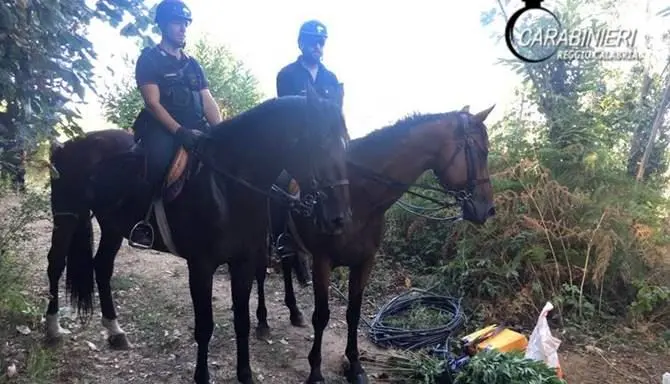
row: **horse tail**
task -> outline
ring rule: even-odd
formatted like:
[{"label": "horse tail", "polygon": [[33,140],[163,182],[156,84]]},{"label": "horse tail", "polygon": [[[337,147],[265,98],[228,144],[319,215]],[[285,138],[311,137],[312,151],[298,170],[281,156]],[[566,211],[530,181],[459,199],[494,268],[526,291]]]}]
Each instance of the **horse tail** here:
[{"label": "horse tail", "polygon": [[90,319],[93,309],[94,273],[93,242],[93,231],[91,219],[88,210],[78,213],[76,227],[69,246],[67,261],[66,290],[70,295],[70,303],[76,303],[78,314],[82,322],[86,322]]}]

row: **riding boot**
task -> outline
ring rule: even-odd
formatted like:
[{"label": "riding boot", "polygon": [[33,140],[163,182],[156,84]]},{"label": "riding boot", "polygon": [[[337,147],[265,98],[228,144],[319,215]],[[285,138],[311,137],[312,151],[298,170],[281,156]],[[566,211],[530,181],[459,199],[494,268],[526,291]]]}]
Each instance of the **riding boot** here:
[{"label": "riding boot", "polygon": [[303,288],[309,286],[312,282],[310,276],[310,270],[309,265],[306,258],[304,258],[302,252],[297,252],[296,255],[297,260],[294,266],[294,270],[296,274],[296,277],[299,283]]},{"label": "riding boot", "polygon": [[306,287],[310,284],[309,273],[306,267],[302,261],[296,248],[295,243],[291,235],[286,231],[280,235],[277,240],[277,253],[280,259],[289,258],[294,258],[293,265],[297,280],[302,287]]}]

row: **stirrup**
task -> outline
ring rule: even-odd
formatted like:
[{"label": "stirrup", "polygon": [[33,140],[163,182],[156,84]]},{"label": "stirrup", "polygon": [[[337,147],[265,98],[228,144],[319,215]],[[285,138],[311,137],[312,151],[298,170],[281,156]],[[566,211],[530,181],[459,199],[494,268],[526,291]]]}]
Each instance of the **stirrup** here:
[{"label": "stirrup", "polygon": [[[128,236],[128,245],[135,248],[147,250],[152,248],[155,239],[154,230],[152,226],[149,221],[154,207],[154,202],[152,202],[146,215],[144,219],[135,224],[132,228]],[[140,231],[140,233],[149,237],[149,244],[138,243],[132,240],[137,231]]]},{"label": "stirrup", "polygon": [[297,253],[296,252],[286,239],[291,239],[290,235],[286,234],[287,233],[283,233],[278,236],[276,243],[276,252],[280,259],[282,259],[293,256]]},{"label": "stirrup", "polygon": [[[140,221],[134,225],[130,232],[128,240],[128,245],[132,247],[146,250],[147,249],[151,249],[153,245],[154,241],[154,232],[153,228],[150,223],[144,221]],[[148,245],[146,244],[134,242],[133,238],[137,231],[141,231],[148,236],[150,240]]]}]

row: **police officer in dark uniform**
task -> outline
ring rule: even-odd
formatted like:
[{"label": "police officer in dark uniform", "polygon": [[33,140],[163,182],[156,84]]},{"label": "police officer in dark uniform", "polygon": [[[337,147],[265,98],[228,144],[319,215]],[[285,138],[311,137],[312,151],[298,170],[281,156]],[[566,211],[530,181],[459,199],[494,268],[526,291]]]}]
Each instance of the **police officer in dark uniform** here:
[{"label": "police officer in dark uniform", "polygon": [[141,248],[151,248],[153,241],[153,230],[149,224],[154,202],[161,197],[167,172],[180,145],[190,152],[193,151],[202,133],[211,125],[217,124],[222,120],[220,110],[208,88],[208,81],[200,64],[184,52],[186,30],[192,21],[191,10],[180,0],[163,0],[156,9],[155,21],[162,33],[162,40],[157,46],[144,49],[137,61],[135,74],[137,85],[145,102],[145,106],[136,120],[134,126],[136,138],[144,148],[147,156],[147,180],[151,186],[153,200],[145,219],[136,224],[129,236],[129,245]]},{"label": "police officer in dark uniform", "polygon": [[[300,27],[298,38],[298,45],[302,54],[293,62],[282,68],[277,75],[276,84],[278,97],[290,95],[305,95],[307,87],[310,84],[321,97],[332,100],[342,108],[343,100],[343,86],[334,73],[327,69],[322,63],[323,49],[328,36],[326,25],[317,20],[309,20]],[[296,256],[296,245],[287,228],[288,216],[288,211],[273,205],[272,210],[272,233],[282,232],[275,241],[276,250],[279,257],[283,258]],[[290,192],[291,177],[284,170],[275,184],[281,188]],[[299,281],[303,286],[308,284],[308,270],[302,265],[296,268],[296,274]]]},{"label": "police officer in dark uniform", "polygon": [[326,26],[317,20],[311,20],[304,23],[299,30],[298,45],[302,53],[297,59],[280,70],[276,80],[277,93],[278,97],[289,95],[305,95],[307,84],[312,85],[320,96],[333,100],[342,108],[342,86],[335,74],[326,68],[322,63],[323,49],[328,36]]}]

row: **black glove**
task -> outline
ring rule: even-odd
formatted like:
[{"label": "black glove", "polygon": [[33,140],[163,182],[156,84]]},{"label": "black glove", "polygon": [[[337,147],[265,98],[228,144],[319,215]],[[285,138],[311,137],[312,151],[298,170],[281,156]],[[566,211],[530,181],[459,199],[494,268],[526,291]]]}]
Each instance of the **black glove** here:
[{"label": "black glove", "polygon": [[176,137],[179,142],[187,151],[191,152],[196,148],[197,144],[200,139],[204,134],[204,133],[198,130],[193,129],[193,130],[182,128],[184,127],[179,127],[175,134]]}]

